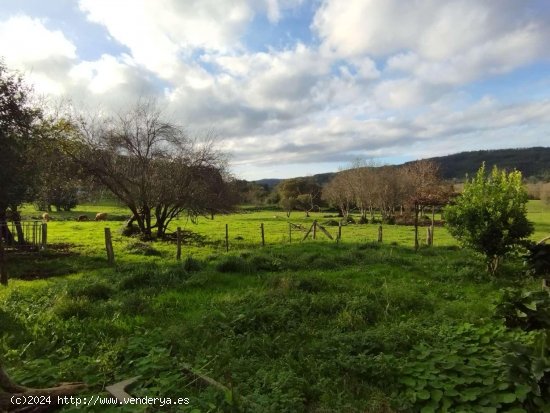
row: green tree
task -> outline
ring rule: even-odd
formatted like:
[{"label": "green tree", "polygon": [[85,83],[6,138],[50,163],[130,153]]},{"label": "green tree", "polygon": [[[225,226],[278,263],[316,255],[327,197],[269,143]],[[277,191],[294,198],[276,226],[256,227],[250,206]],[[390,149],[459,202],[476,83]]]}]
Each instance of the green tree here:
[{"label": "green tree", "polygon": [[17,208],[24,202],[31,200],[32,189],[36,182],[38,172],[30,151],[37,143],[38,137],[35,131],[36,124],[40,121],[41,113],[32,103],[32,91],[24,82],[21,76],[8,70],[8,69],[0,59],[0,234],[8,244],[13,243],[15,239],[5,224],[9,216],[15,222],[19,243],[24,243],[24,235],[20,223],[20,215]]},{"label": "green tree", "polygon": [[51,212],[53,206],[59,211],[69,211],[77,206],[79,199],[79,194],[91,183],[86,181],[81,166],[62,150],[71,143],[70,139],[77,131],[67,119],[52,117],[43,119],[36,129],[41,138],[40,143],[31,149],[31,157],[35,160],[38,171],[38,178],[36,187],[33,193],[33,198],[39,210],[46,210]]},{"label": "green tree", "polygon": [[311,178],[293,178],[282,181],[276,189],[280,196],[280,206],[286,211],[288,218],[292,210],[297,208],[305,212],[306,216],[309,216],[309,212],[317,208],[321,198],[321,187]]},{"label": "green tree", "polygon": [[496,167],[487,176],[483,163],[475,177],[465,184],[463,193],[457,198],[455,203],[445,208],[445,214],[449,231],[464,246],[471,248],[485,256],[488,270],[492,275],[496,274],[499,264],[505,256],[518,248],[533,231],[533,225],[527,220],[526,211],[528,196],[522,184],[522,174],[518,171],[513,171],[509,173]]}]

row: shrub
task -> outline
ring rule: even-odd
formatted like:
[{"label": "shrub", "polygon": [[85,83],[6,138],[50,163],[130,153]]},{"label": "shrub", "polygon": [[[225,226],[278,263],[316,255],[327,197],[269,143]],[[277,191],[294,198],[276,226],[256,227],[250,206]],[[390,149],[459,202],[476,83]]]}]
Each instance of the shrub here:
[{"label": "shrub", "polygon": [[486,176],[484,163],[473,179],[465,184],[464,191],[457,199],[455,204],[447,207],[445,213],[450,233],[464,246],[471,248],[485,256],[488,270],[494,276],[502,258],[522,245],[527,237],[533,232],[533,226],[527,219],[526,213],[527,195],[522,184],[522,177],[520,172],[514,171],[509,174],[494,167],[490,175]]},{"label": "shrub", "polygon": [[528,252],[525,256],[525,262],[529,268],[529,272],[535,275],[539,275],[544,276],[550,274],[550,244],[541,243],[539,244],[531,243],[527,248]]}]

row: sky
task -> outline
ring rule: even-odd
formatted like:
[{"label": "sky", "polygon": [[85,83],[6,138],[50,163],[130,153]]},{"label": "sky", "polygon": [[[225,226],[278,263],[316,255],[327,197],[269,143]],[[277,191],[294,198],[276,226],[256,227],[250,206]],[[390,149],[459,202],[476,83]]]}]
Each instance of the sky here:
[{"label": "sky", "polygon": [[57,99],[68,99],[78,106],[121,112],[142,97],[155,97],[168,118],[185,127],[190,135],[215,134],[220,149],[229,154],[232,172],[241,179],[284,178],[339,170],[359,159],[391,164],[470,150],[544,146],[550,146],[550,0],[101,0],[0,0],[0,55],[9,68],[20,71],[38,94]]}]

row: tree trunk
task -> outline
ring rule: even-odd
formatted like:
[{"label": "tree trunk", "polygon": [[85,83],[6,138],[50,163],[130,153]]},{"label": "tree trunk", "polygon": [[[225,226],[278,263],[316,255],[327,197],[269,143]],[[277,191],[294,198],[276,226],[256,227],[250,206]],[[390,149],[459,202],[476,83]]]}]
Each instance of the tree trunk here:
[{"label": "tree trunk", "polygon": [[492,275],[490,276],[495,276],[498,270],[501,259],[501,257],[497,256],[492,256],[494,257],[489,257],[487,261],[487,271]]},{"label": "tree trunk", "polygon": [[160,239],[165,235],[165,232],[167,225],[164,218],[157,218],[157,223],[156,221],[157,229],[157,238]]},{"label": "tree trunk", "polygon": [[126,222],[126,226],[127,228],[131,228],[133,225],[133,224],[137,219],[136,214],[133,214],[131,218]]},{"label": "tree trunk", "polygon": [[24,233],[21,222],[21,216],[19,212],[18,213],[17,208],[12,206],[11,209],[13,215],[13,219],[17,234],[17,243],[20,245],[24,245],[25,243]]},{"label": "tree trunk", "polygon": [[4,210],[0,210],[0,231],[5,243],[5,245],[11,245],[14,243],[14,239],[13,235],[10,230],[7,223],[7,213],[6,209],[2,209]]}]

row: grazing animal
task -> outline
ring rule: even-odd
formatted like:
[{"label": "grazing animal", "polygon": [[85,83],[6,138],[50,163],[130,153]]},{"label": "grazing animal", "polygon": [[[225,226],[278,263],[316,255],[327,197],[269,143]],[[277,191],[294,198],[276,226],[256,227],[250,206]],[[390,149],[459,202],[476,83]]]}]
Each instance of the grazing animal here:
[{"label": "grazing animal", "polygon": [[43,221],[48,222],[49,222],[50,218],[49,213],[43,213],[42,216]]},{"label": "grazing animal", "polygon": [[95,221],[105,221],[107,217],[107,213],[97,213],[95,219]]},{"label": "grazing animal", "polygon": [[86,215],[80,215],[77,220],[80,222],[87,221],[89,220],[88,216]]}]

